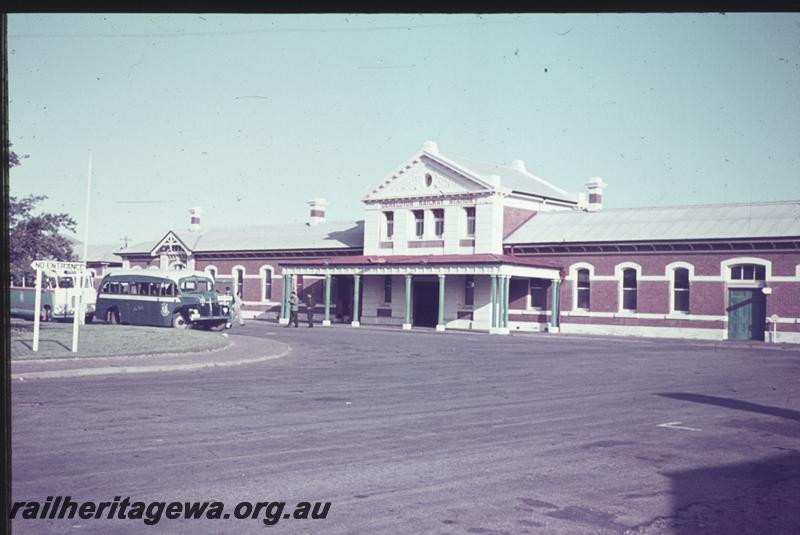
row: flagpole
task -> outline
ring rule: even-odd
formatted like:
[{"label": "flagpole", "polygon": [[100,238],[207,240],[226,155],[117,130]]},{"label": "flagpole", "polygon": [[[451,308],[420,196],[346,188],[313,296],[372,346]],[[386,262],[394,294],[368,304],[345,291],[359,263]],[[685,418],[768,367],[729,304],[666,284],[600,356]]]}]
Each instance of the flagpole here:
[{"label": "flagpole", "polygon": [[92,174],[92,152],[90,149],[89,154],[89,164],[87,184],[86,202],[85,219],[84,239],[83,258],[84,268],[87,268],[88,252],[89,219],[90,207],[90,198]]},{"label": "flagpole", "polygon": [[89,154],[89,164],[87,182],[86,205],[84,224],[83,265],[83,270],[80,275],[75,277],[77,289],[77,302],[73,312],[74,316],[73,321],[72,352],[77,352],[78,340],[78,325],[85,325],[84,298],[84,286],[87,281],[88,240],[89,232],[90,197],[92,172],[92,153],[90,149]]}]

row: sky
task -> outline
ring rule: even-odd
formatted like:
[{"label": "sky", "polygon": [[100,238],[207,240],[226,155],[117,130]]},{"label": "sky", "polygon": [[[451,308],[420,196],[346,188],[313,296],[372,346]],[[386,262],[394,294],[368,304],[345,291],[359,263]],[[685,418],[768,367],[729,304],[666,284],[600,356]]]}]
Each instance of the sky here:
[{"label": "sky", "polygon": [[11,195],[46,194],[42,209],[72,214],[83,239],[90,154],[92,162],[89,231],[91,245],[158,239],[170,229],[188,228],[190,207],[202,207],[204,228],[305,222],[308,198],[327,198],[329,221],[362,219],[362,197],[419,151],[426,140],[436,141],[441,152],[498,164],[521,158],[530,172],[568,191],[584,191],[585,180],[598,175],[608,184],[603,203],[609,208],[800,199],[800,14],[714,14],[288,15],[83,15],[13,14],[8,16],[9,130],[15,152],[28,156],[11,173]]}]

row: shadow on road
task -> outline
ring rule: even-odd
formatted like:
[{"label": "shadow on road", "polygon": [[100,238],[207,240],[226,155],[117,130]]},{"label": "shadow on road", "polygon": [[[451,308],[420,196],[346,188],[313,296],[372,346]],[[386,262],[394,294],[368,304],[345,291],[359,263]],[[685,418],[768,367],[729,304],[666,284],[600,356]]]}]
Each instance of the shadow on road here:
[{"label": "shadow on road", "polygon": [[[71,348],[59,341],[50,339],[40,339],[40,346],[47,344],[54,344],[60,346],[66,350],[71,352]],[[33,350],[33,340],[16,340],[21,344],[31,351]]]},{"label": "shadow on road", "polygon": [[732,409],[775,416],[796,421],[800,421],[800,411],[771,406],[757,404],[734,399],[697,394],[685,393],[659,393],[658,395],[667,398],[719,406]]},{"label": "shadow on road", "polygon": [[673,505],[669,532],[679,535],[709,534],[787,534],[800,532],[800,510],[797,506],[797,498],[800,494],[800,452],[793,452],[754,461],[665,473],[671,481]]}]

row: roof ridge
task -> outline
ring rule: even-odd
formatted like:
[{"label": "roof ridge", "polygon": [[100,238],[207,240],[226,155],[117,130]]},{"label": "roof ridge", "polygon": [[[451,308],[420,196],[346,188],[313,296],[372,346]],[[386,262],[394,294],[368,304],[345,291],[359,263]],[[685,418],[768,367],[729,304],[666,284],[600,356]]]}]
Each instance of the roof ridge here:
[{"label": "roof ridge", "polygon": [[719,207],[750,206],[781,205],[800,204],[800,199],[796,200],[766,201],[721,203],[686,204],[682,205],[649,206],[631,207],[607,208],[592,212],[577,209],[573,210],[563,210],[541,211],[538,215],[548,215],[581,212],[589,214],[643,210],[665,210],[706,208]]},{"label": "roof ridge", "polygon": [[569,196],[574,194],[542,178],[526,169],[524,171],[516,168],[510,165],[494,163],[456,155],[449,156],[445,154],[441,154],[447,158],[456,158],[470,162],[498,167],[523,174],[523,175],[540,182],[546,186],[551,188],[563,195]]}]

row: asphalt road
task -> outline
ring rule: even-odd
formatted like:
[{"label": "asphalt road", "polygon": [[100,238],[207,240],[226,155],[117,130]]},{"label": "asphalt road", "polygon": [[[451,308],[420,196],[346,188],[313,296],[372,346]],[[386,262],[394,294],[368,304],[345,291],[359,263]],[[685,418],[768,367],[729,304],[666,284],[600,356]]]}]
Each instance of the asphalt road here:
[{"label": "asphalt road", "polygon": [[285,519],[268,528],[261,520],[162,520],[153,528],[137,520],[14,520],[14,533],[264,533],[386,534],[651,533],[800,533],[800,352],[758,349],[540,335],[443,334],[340,328],[289,329],[252,322],[236,332],[288,342],[294,350],[284,358],[254,365],[190,372],[22,381],[13,383],[13,500],[43,500],[50,495],[70,495],[75,500],[112,501],[116,495],[139,500],[221,500],[229,513],[238,501],[286,501],[288,511],[299,501],[331,501],[327,519]]}]

